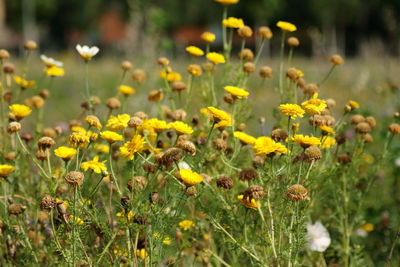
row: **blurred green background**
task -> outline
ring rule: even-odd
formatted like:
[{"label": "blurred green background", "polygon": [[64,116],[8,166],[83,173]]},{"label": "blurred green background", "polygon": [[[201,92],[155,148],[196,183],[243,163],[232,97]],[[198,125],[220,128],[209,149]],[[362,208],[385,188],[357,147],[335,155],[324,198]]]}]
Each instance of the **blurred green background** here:
[{"label": "blurred green background", "polygon": [[[29,38],[40,42],[41,47],[49,49],[65,49],[79,42],[94,43],[114,53],[131,53],[143,48],[175,53],[180,46],[198,42],[198,33],[206,29],[219,33],[222,9],[220,4],[212,0],[86,0],[0,0],[0,46],[12,48]],[[359,55],[372,46],[376,50],[383,50],[392,55],[397,55],[399,51],[400,23],[400,0],[394,0],[279,0],[241,0],[237,5],[229,6],[229,15],[243,18],[246,24],[253,27],[264,25],[269,25],[274,31],[276,20],[287,20],[297,25],[299,30],[295,33],[302,41],[301,52],[305,55],[319,56],[327,53],[338,52],[347,55]],[[278,46],[274,41],[272,47]]]}]

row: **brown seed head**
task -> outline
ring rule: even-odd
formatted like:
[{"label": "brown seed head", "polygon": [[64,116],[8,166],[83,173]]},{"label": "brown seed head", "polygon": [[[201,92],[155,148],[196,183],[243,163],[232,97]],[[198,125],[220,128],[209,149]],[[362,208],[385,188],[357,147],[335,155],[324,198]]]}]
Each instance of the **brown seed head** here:
[{"label": "brown seed head", "polygon": [[263,157],[259,156],[255,156],[252,161],[254,169],[255,168],[260,168],[264,165],[265,161],[265,159]]},{"label": "brown seed head", "polygon": [[32,40],[27,40],[29,41],[25,42],[24,47],[24,49],[29,51],[33,51],[37,49],[37,44],[36,42]]},{"label": "brown seed head", "polygon": [[47,195],[43,197],[40,204],[41,209],[44,210],[49,211],[55,208],[56,206],[56,201],[51,196]]},{"label": "brown seed head", "polygon": [[369,116],[365,118],[365,122],[367,122],[370,126],[371,128],[375,128],[377,124],[377,123],[375,118],[371,116]]},{"label": "brown seed head", "polygon": [[259,73],[262,78],[268,78],[268,79],[272,78],[273,74],[272,68],[268,66],[265,66],[261,67],[261,68]]},{"label": "brown seed head", "polygon": [[319,88],[318,87],[316,84],[312,83],[308,84],[307,84],[303,90],[303,93],[306,95],[312,96],[316,93],[317,93]]},{"label": "brown seed head", "polygon": [[295,81],[296,81],[296,80],[298,77],[298,73],[296,69],[294,68],[289,68],[286,73],[286,78],[287,76],[290,80]]},{"label": "brown seed head", "polygon": [[133,178],[128,181],[127,186],[129,190],[130,191],[132,192],[134,190],[143,190],[147,183],[147,179],[143,176],[134,176]]},{"label": "brown seed head", "polygon": [[366,133],[363,137],[363,139],[365,143],[369,143],[373,142],[373,138],[371,134],[370,136],[369,132],[367,135]]},{"label": "brown seed head", "polygon": [[69,184],[72,186],[81,186],[83,183],[84,179],[84,175],[82,172],[76,171],[71,171],[64,176],[64,180]]},{"label": "brown seed head", "polygon": [[239,58],[244,60],[247,61],[253,61],[254,55],[254,54],[251,49],[246,48],[242,50],[239,53]]},{"label": "brown seed head", "polygon": [[7,131],[10,134],[17,132],[19,132],[21,129],[21,124],[18,122],[11,122],[8,124]]},{"label": "brown seed head", "polygon": [[133,116],[128,123],[128,126],[131,128],[136,128],[142,125],[143,121],[140,117],[136,116]]},{"label": "brown seed head", "polygon": [[295,184],[291,186],[290,186],[287,191],[287,197],[291,200],[295,201],[304,200],[308,199],[308,190],[303,186],[299,184]]},{"label": "brown seed head", "polygon": [[132,63],[130,61],[124,60],[126,61],[121,62],[121,66],[122,70],[127,71],[131,70],[132,68]]},{"label": "brown seed head", "polygon": [[184,91],[186,88],[186,84],[184,82],[180,81],[177,81],[173,82],[171,86],[173,91],[180,93]]},{"label": "brown seed head", "polygon": [[43,99],[47,99],[49,97],[50,93],[47,89],[43,89],[39,94]]},{"label": "brown seed head", "polygon": [[169,61],[168,58],[164,57],[160,57],[159,59],[158,57],[157,63],[162,66],[166,66],[169,65]]},{"label": "brown seed head", "polygon": [[259,37],[264,38],[271,39],[273,35],[272,32],[269,27],[265,26],[263,26],[258,29],[257,33]]},{"label": "brown seed head", "polygon": [[246,62],[243,66],[243,71],[248,74],[250,74],[254,72],[256,68],[255,64],[251,62]]},{"label": "brown seed head", "polygon": [[258,172],[253,168],[245,168],[241,170],[239,174],[239,179],[242,181],[251,181],[257,178]]},{"label": "brown seed head", "polygon": [[260,199],[264,197],[265,193],[262,187],[257,185],[252,185],[246,189],[243,193],[243,198],[246,199],[252,200],[253,199]]},{"label": "brown seed head", "polygon": [[370,132],[371,132],[371,126],[366,122],[361,122],[356,125],[356,132],[362,134],[366,134]]},{"label": "brown seed head", "polygon": [[106,104],[108,108],[112,110],[117,109],[121,107],[121,103],[118,98],[113,97],[108,99],[107,98]]},{"label": "brown seed head", "polygon": [[222,138],[218,138],[218,139],[213,140],[213,144],[215,149],[221,151],[225,151],[228,147],[228,143],[224,140]]},{"label": "brown seed head", "polygon": [[144,70],[140,69],[135,69],[132,74],[132,79],[137,82],[140,83],[142,83],[146,81],[147,77],[147,76]]},{"label": "brown seed head", "polygon": [[4,49],[0,49],[0,60],[5,60],[9,59],[10,55],[8,51]]},{"label": "brown seed head", "polygon": [[279,142],[280,141],[285,141],[287,139],[288,135],[288,134],[285,130],[278,128],[276,129],[274,129],[271,133],[271,138],[275,141]]},{"label": "brown seed head", "polygon": [[339,55],[332,55],[330,59],[331,63],[335,65],[340,65],[344,64],[344,62],[343,58]]},{"label": "brown seed head", "polygon": [[359,114],[355,114],[357,115],[353,115],[351,118],[351,124],[356,125],[360,123],[365,121],[365,120],[364,116],[363,116]]},{"label": "brown seed head", "polygon": [[320,160],[322,157],[322,153],[320,149],[316,146],[311,146],[307,148],[306,148],[304,152],[304,161],[309,162]]},{"label": "brown seed head", "polygon": [[244,27],[240,27],[237,31],[238,35],[243,38],[250,38],[253,34],[253,33],[252,29],[248,26],[242,26]]},{"label": "brown seed head", "polygon": [[164,97],[164,92],[163,94],[162,90],[153,90],[149,92],[148,96],[148,100],[152,102],[156,102],[161,101]]},{"label": "brown seed head", "polygon": [[8,213],[11,215],[18,215],[23,213],[27,207],[21,204],[17,203],[15,204],[10,204],[8,207]]},{"label": "brown seed head", "polygon": [[298,38],[294,37],[289,37],[287,41],[287,44],[292,47],[296,47],[299,46],[300,43]]},{"label": "brown seed head", "polygon": [[338,156],[338,162],[344,165],[345,165],[351,162],[351,157],[347,154],[342,154]]},{"label": "brown seed head", "polygon": [[233,187],[233,181],[230,177],[226,176],[220,176],[216,181],[216,183],[217,187],[229,190],[230,189]]},{"label": "brown seed head", "polygon": [[400,134],[400,124],[396,123],[393,123],[389,125],[388,130],[393,134]]},{"label": "brown seed head", "polygon": [[39,150],[45,150],[51,148],[55,143],[55,141],[50,137],[45,136],[45,137],[40,138],[38,142],[38,146]]}]

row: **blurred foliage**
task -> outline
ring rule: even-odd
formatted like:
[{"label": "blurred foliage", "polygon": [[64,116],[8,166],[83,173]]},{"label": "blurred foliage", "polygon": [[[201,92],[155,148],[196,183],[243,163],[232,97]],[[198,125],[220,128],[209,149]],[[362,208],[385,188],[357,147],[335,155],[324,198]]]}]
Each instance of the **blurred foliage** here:
[{"label": "blurred foliage", "polygon": [[[141,27],[148,34],[156,34],[162,32],[170,32],[183,25],[197,25],[202,26],[210,23],[219,24],[222,9],[220,5],[212,0],[189,0],[185,1],[175,0],[92,0],[88,1],[72,0],[65,1],[51,0],[6,0],[7,22],[14,30],[22,31],[22,10],[24,1],[35,1],[36,7],[36,20],[48,42],[60,47],[65,43],[65,36],[75,29],[82,30],[89,34],[90,38],[94,39],[98,33],[97,21],[105,11],[113,8],[118,10],[124,20],[128,21],[140,16],[144,23]],[[251,26],[265,24],[272,25],[278,20],[287,20],[293,22],[302,29],[314,28],[326,33],[327,30],[337,32],[345,41],[347,50],[353,51],[357,50],[360,42],[375,38],[381,38],[391,52],[397,52],[400,32],[400,0],[371,0],[367,1],[357,0],[306,0],[302,1],[292,0],[242,0],[238,4],[229,7],[229,15],[241,17]]]}]

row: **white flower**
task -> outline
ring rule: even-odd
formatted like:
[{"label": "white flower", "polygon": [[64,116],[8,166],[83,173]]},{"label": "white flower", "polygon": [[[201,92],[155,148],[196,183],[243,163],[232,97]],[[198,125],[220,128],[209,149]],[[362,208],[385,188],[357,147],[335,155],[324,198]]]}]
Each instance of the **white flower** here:
[{"label": "white flower", "polygon": [[179,169],[186,169],[191,170],[191,167],[188,165],[189,164],[184,161],[182,161],[178,163]]},{"label": "white flower", "polygon": [[330,236],[328,230],[321,224],[322,223],[318,221],[314,223],[316,224],[311,224],[307,223],[307,229],[308,247],[310,250],[315,251],[322,252],[326,250],[329,246],[331,242]]},{"label": "white flower", "polygon": [[400,167],[400,158],[397,158],[395,161],[395,163],[396,167]]},{"label": "white flower", "polygon": [[82,46],[78,44],[76,47],[77,50],[81,57],[86,60],[89,60],[99,52],[99,48],[97,46],[89,47],[86,45]]},{"label": "white flower", "polygon": [[63,65],[64,64],[60,61],[58,61],[50,57],[48,57],[42,54],[40,57],[42,61],[46,66],[50,68],[50,67],[54,67],[54,66],[58,67],[62,67]]}]

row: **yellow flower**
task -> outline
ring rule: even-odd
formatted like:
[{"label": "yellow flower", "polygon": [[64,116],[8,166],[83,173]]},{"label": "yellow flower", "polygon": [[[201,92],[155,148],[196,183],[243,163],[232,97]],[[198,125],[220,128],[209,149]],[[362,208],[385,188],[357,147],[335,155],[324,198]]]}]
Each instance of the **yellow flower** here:
[{"label": "yellow flower", "polygon": [[163,238],[161,234],[157,232],[156,231],[153,235],[153,236],[156,240],[160,240],[163,239],[162,243],[166,245],[170,245],[171,244],[171,240],[170,236],[167,235]]},{"label": "yellow flower", "polygon": [[76,126],[72,126],[71,129],[72,132],[79,132],[85,134],[86,134],[86,131],[83,127],[75,125]]},{"label": "yellow flower", "polygon": [[107,141],[107,142],[112,143],[119,141],[123,139],[123,136],[115,132],[111,131],[104,131],[100,133],[101,138],[102,138]]},{"label": "yellow flower", "polygon": [[204,51],[201,49],[195,46],[190,46],[186,47],[186,50],[190,55],[195,56],[202,56],[204,55]]},{"label": "yellow flower", "polygon": [[179,171],[180,177],[181,179],[184,184],[188,186],[192,186],[198,184],[202,182],[203,178],[201,175],[188,169],[182,169]]},{"label": "yellow flower", "polygon": [[208,60],[215,64],[218,64],[225,63],[225,57],[221,54],[214,52],[208,52],[206,56]]},{"label": "yellow flower", "polygon": [[235,131],[234,133],[234,137],[238,138],[238,139],[244,143],[249,144],[254,144],[256,140],[256,138],[245,133],[240,131]]},{"label": "yellow flower", "polygon": [[176,122],[169,123],[168,126],[169,128],[173,129],[182,134],[191,134],[193,133],[193,129],[187,124],[181,121],[174,121]]},{"label": "yellow flower", "polygon": [[30,115],[32,111],[28,106],[19,104],[14,104],[10,106],[9,107],[9,108],[11,112],[10,114],[14,116],[18,120],[20,120]]},{"label": "yellow flower", "polygon": [[328,136],[324,136],[321,141],[321,148],[324,149],[328,149],[332,147],[336,144],[336,139],[334,137]]},{"label": "yellow flower", "polygon": [[292,32],[297,30],[296,26],[293,24],[288,22],[282,21],[278,21],[276,25],[278,27],[285,31],[287,31]]},{"label": "yellow flower", "polygon": [[226,86],[225,85],[224,90],[228,92],[233,96],[240,99],[245,98],[247,98],[249,94],[249,92],[241,88],[233,86]]},{"label": "yellow flower", "polygon": [[231,28],[239,28],[244,26],[244,23],[242,19],[237,18],[233,17],[228,17],[230,18],[224,19],[222,23],[224,27]]},{"label": "yellow flower", "polygon": [[211,115],[212,120],[216,123],[214,126],[214,128],[224,127],[231,126],[232,124],[232,119],[231,115],[222,110],[220,110],[214,107],[208,107],[207,109],[208,111]]},{"label": "yellow flower", "polygon": [[323,125],[319,126],[319,127],[323,134],[335,134],[335,132],[333,128],[329,126],[325,125]]},{"label": "yellow flower", "polygon": [[136,90],[132,87],[125,85],[120,85],[119,87],[119,91],[122,95],[127,96],[131,95],[136,93]]},{"label": "yellow flower", "polygon": [[370,223],[366,223],[361,226],[361,227],[364,231],[369,232],[373,231],[374,229],[374,225]]},{"label": "yellow flower", "polygon": [[194,226],[194,222],[190,220],[184,220],[178,223],[179,227],[185,231],[186,231],[193,227]]},{"label": "yellow flower", "polygon": [[275,141],[268,137],[263,136],[256,139],[253,145],[253,148],[257,155],[261,156],[265,156],[269,155],[273,153],[284,154],[286,154],[288,151],[286,147],[280,143]]},{"label": "yellow flower", "polygon": [[165,72],[167,71],[164,70],[160,71],[160,77],[167,80],[169,82],[181,81],[182,79],[181,75],[177,72],[171,71]]},{"label": "yellow flower", "polygon": [[206,42],[210,43],[214,42],[216,38],[215,34],[214,34],[210,32],[205,32],[201,35],[201,39]]},{"label": "yellow flower", "polygon": [[102,128],[102,125],[97,117],[93,115],[90,115],[86,116],[85,120],[86,122],[89,126],[97,128],[99,130],[103,129]]},{"label": "yellow flower", "polygon": [[370,164],[374,163],[374,157],[370,154],[365,154],[363,157],[363,161],[368,164]]},{"label": "yellow flower", "polygon": [[129,159],[129,160],[133,160],[134,156],[135,153],[143,151],[145,143],[146,143],[145,138],[140,135],[134,135],[131,140],[127,142],[121,147],[120,148],[120,155]]},{"label": "yellow flower", "polygon": [[302,147],[317,146],[321,144],[320,139],[316,137],[312,136],[308,136],[300,134],[296,134],[292,139],[295,143],[300,144]]},{"label": "yellow flower", "polygon": [[250,199],[249,197],[245,198],[242,194],[237,196],[238,200],[247,208],[254,209],[256,209],[261,206],[259,202],[258,202],[253,198]]},{"label": "yellow flower", "polygon": [[0,165],[0,177],[6,177],[12,173],[15,169],[15,167],[10,165]]},{"label": "yellow flower", "polygon": [[130,115],[126,114],[123,114],[115,116],[111,115],[108,121],[106,126],[109,130],[114,131],[118,131],[123,129],[127,127],[130,119]]},{"label": "yellow flower", "polygon": [[285,116],[290,116],[291,119],[295,119],[298,117],[303,117],[303,116],[305,112],[299,105],[295,104],[282,104],[278,107]]},{"label": "yellow flower", "polygon": [[164,131],[162,130],[168,129],[168,126],[166,122],[162,120],[160,120],[156,118],[154,118],[147,120],[143,121],[142,125],[139,128],[139,130],[147,130],[150,132],[154,131],[159,132]]},{"label": "yellow flower", "polygon": [[215,0],[215,1],[224,5],[228,5],[235,4],[239,2],[239,0]]},{"label": "yellow flower", "polygon": [[98,138],[98,133],[96,133],[91,131],[87,131],[87,134],[86,134],[91,142],[95,142]]},{"label": "yellow flower", "polygon": [[104,154],[108,154],[109,152],[109,145],[103,144],[95,144],[94,147],[95,150],[99,152]]},{"label": "yellow flower", "polygon": [[358,109],[360,105],[359,104],[358,102],[351,100],[348,102],[348,105],[353,109]]},{"label": "yellow flower", "polygon": [[22,89],[27,89],[25,88],[33,87],[35,85],[35,81],[33,80],[29,80],[31,81],[26,80],[19,76],[15,76],[13,77],[15,82],[15,83],[19,85]]},{"label": "yellow flower", "polygon": [[299,77],[303,77],[304,75],[304,74],[301,70],[297,69],[296,68],[298,78]]},{"label": "yellow flower", "polygon": [[95,156],[92,161],[83,162],[81,165],[81,169],[84,169],[82,170],[86,171],[89,169],[96,173],[100,173],[103,171],[107,170],[107,169],[104,163],[107,161],[105,161],[99,162],[99,156]]},{"label": "yellow flower", "polygon": [[319,94],[315,93],[312,98],[308,100],[303,102],[301,105],[303,109],[304,109],[306,113],[311,115],[320,114],[327,106],[326,101],[324,100],[318,99],[318,95]]},{"label": "yellow flower", "polygon": [[79,146],[81,148],[86,148],[90,140],[89,136],[86,135],[86,133],[78,132],[74,132],[69,135],[69,142],[71,146],[75,148]]},{"label": "yellow flower", "polygon": [[76,149],[63,146],[61,146],[54,150],[55,155],[58,157],[63,159],[64,160],[68,160],[75,156],[77,152]]},{"label": "yellow flower", "polygon": [[136,256],[142,259],[145,259],[147,257],[147,253],[145,249],[143,248],[141,249],[137,249],[136,252]]},{"label": "yellow flower", "polygon": [[83,225],[84,223],[84,222],[81,218],[77,217],[75,218],[73,215],[69,215],[69,220],[74,223],[78,225]]},{"label": "yellow flower", "polygon": [[65,75],[64,69],[60,67],[55,66],[51,66],[53,67],[46,68],[44,71],[47,76],[56,77],[61,77]]}]

